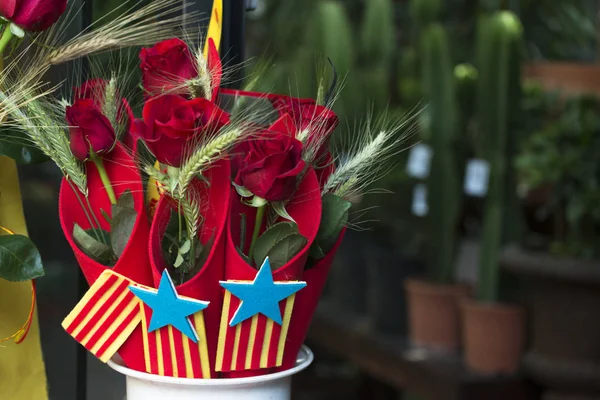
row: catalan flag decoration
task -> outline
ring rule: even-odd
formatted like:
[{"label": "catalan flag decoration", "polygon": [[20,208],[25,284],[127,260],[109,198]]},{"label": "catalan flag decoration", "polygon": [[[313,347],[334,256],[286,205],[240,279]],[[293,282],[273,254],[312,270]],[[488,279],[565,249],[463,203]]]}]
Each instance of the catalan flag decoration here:
[{"label": "catalan flag decoration", "polygon": [[202,310],[209,306],[208,302],[201,301],[178,295],[169,274],[164,270],[158,290],[134,286],[130,289],[143,301],[142,308],[142,331],[146,372],[163,376],[195,378],[207,378],[211,377],[204,318]]},{"label": "catalan flag decoration", "polygon": [[215,370],[221,372],[251,370],[276,367],[282,365],[284,351],[296,293],[306,286],[306,282],[274,282],[268,256],[253,281],[231,281],[221,282],[221,286],[226,289],[222,312]]},{"label": "catalan flag decoration", "polygon": [[142,319],[142,314],[140,306],[140,301],[128,287],[134,283],[125,277],[110,270],[105,270],[62,323],[63,328],[89,351],[104,362],[108,361],[119,349],[128,338]]},{"label": "catalan flag decoration", "polygon": [[141,324],[142,342],[134,344],[143,346],[145,372],[166,376],[194,378],[211,378],[203,310],[209,303],[177,295],[168,272],[164,272],[158,289],[140,285],[110,270],[105,270],[63,322],[64,329],[94,355],[104,362],[108,361],[130,337],[134,330]]}]

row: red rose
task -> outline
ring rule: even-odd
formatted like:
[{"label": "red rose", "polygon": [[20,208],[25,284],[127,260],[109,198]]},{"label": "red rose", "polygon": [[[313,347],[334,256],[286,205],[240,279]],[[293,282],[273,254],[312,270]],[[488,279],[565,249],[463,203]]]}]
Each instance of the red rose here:
[{"label": "red rose", "polygon": [[15,24],[28,31],[41,31],[47,29],[58,20],[58,18],[66,11],[67,0],[0,0],[0,15]]},{"label": "red rose", "polygon": [[140,67],[142,71],[142,79],[144,88],[148,94],[152,96],[162,94],[166,92],[174,94],[186,94],[185,88],[177,89],[188,80],[197,77],[198,73],[194,59],[187,44],[179,39],[175,38],[160,42],[150,48],[146,48],[142,49],[139,56],[141,61]]},{"label": "red rose", "polygon": [[277,97],[272,100],[274,107],[282,114],[288,114],[293,120],[297,130],[296,138],[304,138],[306,148],[316,144],[319,148],[316,152],[315,161],[320,164],[323,159],[328,159],[329,147],[329,138],[339,123],[339,119],[333,111],[325,106],[319,105],[312,99],[302,99],[283,96]]},{"label": "red rose", "polygon": [[67,121],[70,126],[70,148],[75,157],[82,161],[90,158],[90,150],[97,154],[110,151],[114,146],[116,139],[114,131],[108,119],[104,116],[99,108],[92,99],[79,99],[73,105],[66,108],[66,117]]},{"label": "red rose", "polygon": [[302,145],[297,139],[283,133],[269,131],[258,138],[244,142],[238,149],[240,156],[238,160],[239,166],[234,182],[238,185],[244,187],[254,194],[268,201],[279,201],[289,199],[295,191],[297,182],[297,176],[303,171],[305,164],[302,158]]},{"label": "red rose", "polygon": [[[74,100],[85,99],[92,99],[99,109],[103,111],[108,81],[98,78],[85,81],[81,86],[74,88]],[[121,98],[119,107],[117,111],[117,119],[120,126],[119,136],[123,141],[127,148],[131,149],[136,130],[135,119],[133,112],[128,102],[125,98]],[[117,90],[117,97],[121,97],[120,96]],[[120,131],[124,128],[124,132]]]},{"label": "red rose", "polygon": [[159,162],[176,167],[181,165],[185,151],[192,148],[195,140],[199,139],[199,135],[212,134],[225,125],[229,123],[229,116],[215,104],[203,98],[188,100],[176,95],[164,95],[152,99],[146,102],[143,111],[143,120],[146,127],[139,130],[138,134],[145,142]]}]

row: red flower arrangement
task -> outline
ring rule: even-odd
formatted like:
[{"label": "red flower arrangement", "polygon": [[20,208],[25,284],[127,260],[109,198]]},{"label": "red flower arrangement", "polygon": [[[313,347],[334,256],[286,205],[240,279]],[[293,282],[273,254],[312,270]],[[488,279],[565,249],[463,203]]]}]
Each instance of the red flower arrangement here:
[{"label": "red flower arrangement", "polygon": [[[91,289],[63,323],[68,333],[104,362],[118,352],[129,368],[160,375],[194,378],[223,378],[258,375],[293,366],[349,220],[350,200],[377,177],[398,142],[399,126],[366,132],[344,154],[343,161],[330,150],[329,141],[339,122],[329,103],[278,95],[221,89],[221,63],[214,40],[209,39],[204,52],[193,50],[180,39],[170,39],[140,51],[144,102],[140,118],[136,118],[119,88],[119,78],[90,80],[74,90],[71,102],[64,100],[64,122],[48,125],[61,147],[48,152],[65,172],[60,194],[59,209],[62,228]],[[273,108],[264,113],[237,113],[237,101],[269,101]]]}]

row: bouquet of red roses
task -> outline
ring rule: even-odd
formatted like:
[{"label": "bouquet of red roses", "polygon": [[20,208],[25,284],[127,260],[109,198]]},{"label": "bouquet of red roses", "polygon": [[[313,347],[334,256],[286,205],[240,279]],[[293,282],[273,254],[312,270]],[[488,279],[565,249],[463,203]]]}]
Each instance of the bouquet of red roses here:
[{"label": "bouquet of red roses", "polygon": [[389,126],[369,121],[344,150],[332,151],[328,142],[339,121],[331,107],[335,83],[321,101],[264,93],[255,93],[221,88],[222,74],[218,36],[211,36],[199,50],[174,37],[139,52],[144,100],[138,117],[121,91],[122,83],[117,75],[92,79],[74,89],[72,96],[44,109],[45,114],[65,119],[51,128],[63,152],[48,151],[65,172],[59,202],[61,227],[91,288],[62,324],[66,331],[104,362],[118,353],[129,368],[157,375],[193,378],[221,378],[258,375],[293,367],[349,220],[350,200],[366,192],[367,186],[387,171],[386,162],[397,150],[406,121]]}]

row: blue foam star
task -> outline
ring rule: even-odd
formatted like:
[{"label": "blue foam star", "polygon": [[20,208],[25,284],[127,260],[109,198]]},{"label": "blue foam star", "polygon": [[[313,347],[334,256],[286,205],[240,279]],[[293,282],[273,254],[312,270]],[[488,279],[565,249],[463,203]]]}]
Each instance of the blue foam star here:
[{"label": "blue foam star", "polygon": [[193,341],[197,343],[199,339],[188,317],[208,307],[209,302],[179,297],[171,278],[166,270],[164,270],[159,284],[158,291],[132,286],[128,288],[153,311],[148,331],[151,332],[160,328],[170,325],[174,327]]},{"label": "blue foam star", "polygon": [[253,282],[220,282],[220,285],[242,301],[230,322],[230,326],[234,326],[255,315],[260,313],[271,319],[278,324],[282,324],[281,312],[279,306],[279,302],[297,292],[306,286],[306,282],[274,282],[270,264],[268,257],[267,257],[256,276]]}]

